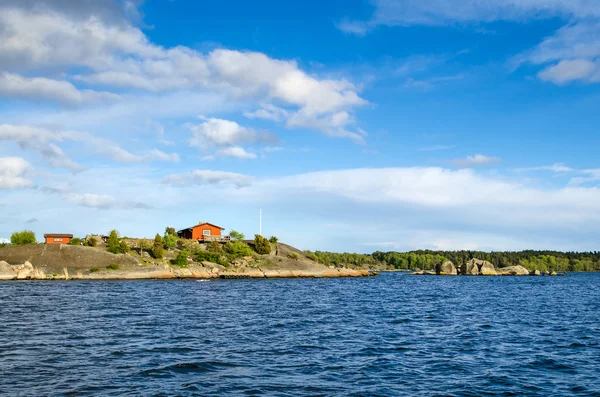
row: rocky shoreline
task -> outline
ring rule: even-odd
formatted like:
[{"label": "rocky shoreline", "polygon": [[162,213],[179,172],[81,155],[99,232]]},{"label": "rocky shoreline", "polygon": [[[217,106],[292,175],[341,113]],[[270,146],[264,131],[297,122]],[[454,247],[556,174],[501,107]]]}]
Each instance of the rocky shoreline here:
[{"label": "rocky shoreline", "polygon": [[440,265],[436,266],[436,269],[428,271],[424,270],[414,271],[412,275],[442,275],[455,276],[459,275],[478,276],[542,276],[546,275],[551,276],[557,276],[564,275],[564,273],[550,272],[541,272],[538,270],[531,271],[520,265],[501,268],[495,268],[493,264],[487,261],[481,260],[474,258],[460,266],[456,267],[453,262],[447,261]]},{"label": "rocky shoreline", "polygon": [[37,246],[6,248],[0,249],[0,280],[129,280],[152,279],[238,279],[247,278],[257,279],[284,278],[324,278],[347,277],[367,277],[375,274],[367,270],[327,266],[303,259],[292,259],[275,255],[266,255],[258,261],[249,260],[241,260],[226,266],[210,262],[191,262],[185,267],[174,266],[165,260],[149,262],[128,254],[113,254],[96,248],[75,246],[57,246],[35,245]]}]

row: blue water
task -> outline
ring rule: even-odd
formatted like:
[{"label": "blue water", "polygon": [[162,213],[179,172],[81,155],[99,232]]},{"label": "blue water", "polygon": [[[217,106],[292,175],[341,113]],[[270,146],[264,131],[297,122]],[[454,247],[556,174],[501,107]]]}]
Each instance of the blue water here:
[{"label": "blue water", "polygon": [[0,394],[20,396],[68,395],[73,396],[267,395],[380,396],[523,396],[575,395],[600,396],[600,274],[571,274],[565,277],[419,277],[395,273],[362,279],[323,279],[184,281],[140,281],[0,282]]}]

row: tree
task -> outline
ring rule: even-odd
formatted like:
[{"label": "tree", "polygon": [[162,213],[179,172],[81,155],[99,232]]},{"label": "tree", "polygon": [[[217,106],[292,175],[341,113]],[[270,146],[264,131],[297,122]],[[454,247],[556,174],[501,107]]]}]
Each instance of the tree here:
[{"label": "tree", "polygon": [[245,236],[243,233],[238,232],[234,230],[231,230],[230,233],[230,238],[234,241],[240,241],[244,240]]},{"label": "tree", "polygon": [[154,244],[152,250],[152,256],[156,259],[162,259],[164,255],[163,244],[163,240],[161,236],[157,233],[155,237]]},{"label": "tree", "polygon": [[276,236],[272,236],[269,238],[269,242],[273,244],[277,244],[278,242],[278,238]]},{"label": "tree", "polygon": [[143,255],[143,251],[148,251],[150,247],[149,246],[148,242],[144,239],[140,239],[139,242],[140,255],[141,257]]},{"label": "tree", "polygon": [[11,244],[16,245],[24,245],[35,244],[37,243],[36,239],[35,234],[33,231],[29,230],[24,230],[20,232],[14,232],[11,236]]},{"label": "tree", "polygon": [[117,230],[113,230],[110,232],[109,237],[107,243],[107,250],[112,253],[116,254],[121,253],[121,248],[120,244]]},{"label": "tree", "polygon": [[93,236],[92,236],[87,239],[86,244],[87,245],[91,247],[96,247],[97,245],[97,238]]},{"label": "tree", "polygon": [[178,253],[176,257],[171,261],[172,265],[182,267],[187,267],[188,262],[188,258],[189,252],[185,250],[183,250]]},{"label": "tree", "polygon": [[175,229],[176,228],[170,227],[166,227],[165,230],[165,236],[168,235],[170,235],[174,237],[177,237],[177,233]]},{"label": "tree", "polygon": [[174,235],[169,233],[165,233],[163,237],[163,244],[164,248],[168,249],[172,249],[176,247],[177,245],[177,239]]},{"label": "tree", "polygon": [[268,240],[264,237],[260,235],[256,234],[254,244],[254,248],[257,253],[262,255],[271,253],[271,246],[269,240]]}]

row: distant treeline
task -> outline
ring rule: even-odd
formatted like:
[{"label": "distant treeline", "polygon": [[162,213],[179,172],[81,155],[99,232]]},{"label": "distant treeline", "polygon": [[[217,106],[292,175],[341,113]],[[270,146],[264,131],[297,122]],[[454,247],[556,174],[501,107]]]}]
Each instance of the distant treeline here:
[{"label": "distant treeline", "polygon": [[430,269],[443,262],[449,260],[459,266],[474,258],[489,261],[496,267],[504,267],[518,265],[523,266],[530,270],[577,272],[587,272],[600,271],[600,252],[585,252],[581,253],[571,252],[543,251],[497,252],[465,251],[442,251],[420,250],[403,253],[397,252],[384,252],[378,251],[370,255],[351,253],[335,253],[318,251],[306,253],[313,257],[320,263],[327,265],[382,266],[395,269]]}]

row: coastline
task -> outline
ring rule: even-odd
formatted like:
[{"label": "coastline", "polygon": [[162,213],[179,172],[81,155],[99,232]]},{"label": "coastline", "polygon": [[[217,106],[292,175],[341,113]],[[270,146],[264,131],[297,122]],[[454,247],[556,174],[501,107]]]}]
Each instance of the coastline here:
[{"label": "coastline", "polygon": [[237,279],[246,278],[250,279],[271,278],[325,278],[348,277],[366,277],[374,275],[372,271],[361,269],[352,269],[345,267],[336,267],[319,264],[301,257],[297,259],[290,259],[278,253],[287,252],[288,248],[255,258],[248,257],[225,266],[207,261],[197,262],[191,261],[185,268],[170,264],[168,260],[153,260],[149,258],[136,257],[130,254],[113,254],[98,248],[62,245],[55,246],[43,245],[28,246],[3,248],[0,252],[0,280],[129,280],[152,279]]}]

